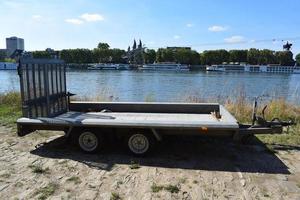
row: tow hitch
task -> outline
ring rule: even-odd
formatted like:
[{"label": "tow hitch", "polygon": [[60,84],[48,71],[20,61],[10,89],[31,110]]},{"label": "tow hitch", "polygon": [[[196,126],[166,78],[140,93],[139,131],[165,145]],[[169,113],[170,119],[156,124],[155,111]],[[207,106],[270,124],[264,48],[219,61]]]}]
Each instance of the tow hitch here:
[{"label": "tow hitch", "polygon": [[274,118],[270,121],[266,120],[265,117],[265,112],[267,108],[267,104],[262,110],[262,116],[258,116],[257,113],[257,104],[258,97],[256,97],[253,104],[252,119],[252,124],[240,124],[239,127],[239,140],[243,140],[244,138],[248,138],[248,136],[252,136],[255,134],[281,134],[283,131],[283,127],[287,127],[287,133],[289,129],[289,126],[296,125],[296,124],[293,119],[289,119],[286,121],[281,120],[278,118]]}]

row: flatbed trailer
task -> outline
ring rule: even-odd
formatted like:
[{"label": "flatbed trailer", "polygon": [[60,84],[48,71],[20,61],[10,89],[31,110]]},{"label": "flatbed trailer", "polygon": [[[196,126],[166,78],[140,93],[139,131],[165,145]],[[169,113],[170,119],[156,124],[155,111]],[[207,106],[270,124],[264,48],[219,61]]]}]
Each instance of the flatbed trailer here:
[{"label": "flatbed trailer", "polygon": [[48,59],[20,59],[18,72],[20,77],[21,93],[22,99],[23,117],[17,120],[18,132],[18,136],[24,136],[37,130],[53,130],[64,131],[66,136],[72,138],[84,152],[94,152],[102,147],[105,141],[112,138],[117,138],[125,140],[128,147],[131,152],[137,155],[141,155],[147,153],[151,148],[155,142],[163,139],[165,135],[213,135],[230,136],[237,140],[244,140],[255,134],[265,134],[282,133],[283,126],[293,125],[293,121],[283,122],[277,119],[269,122],[263,118],[256,116],[257,101],[254,105],[253,122],[251,125],[240,124],[223,106],[216,103],[168,103],[158,102],[154,103],[142,102],[88,102],[70,101],[70,98],[73,94],[67,92],[66,87],[66,74],[64,62],[60,60]]}]

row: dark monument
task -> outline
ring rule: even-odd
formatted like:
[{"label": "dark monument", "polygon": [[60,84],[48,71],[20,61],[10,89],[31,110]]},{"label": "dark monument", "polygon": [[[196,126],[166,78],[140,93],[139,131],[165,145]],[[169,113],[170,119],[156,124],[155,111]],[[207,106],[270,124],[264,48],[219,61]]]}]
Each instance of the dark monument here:
[{"label": "dark monument", "polygon": [[283,45],[283,50],[290,51],[292,46],[292,43],[289,43],[287,40],[287,43]]},{"label": "dark monument", "polygon": [[136,65],[143,65],[144,63],[144,52],[145,46],[144,48],[141,40],[139,40],[139,42],[138,46],[135,39],[131,50],[130,46],[129,45],[127,52],[127,59],[129,64]]}]

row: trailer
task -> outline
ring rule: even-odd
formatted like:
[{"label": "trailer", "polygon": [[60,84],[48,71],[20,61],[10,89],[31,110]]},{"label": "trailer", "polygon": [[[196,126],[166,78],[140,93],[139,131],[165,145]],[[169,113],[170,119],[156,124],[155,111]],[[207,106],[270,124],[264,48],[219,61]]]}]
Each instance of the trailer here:
[{"label": "trailer", "polygon": [[66,79],[66,68],[63,60],[51,59],[41,59],[21,58],[19,62],[18,72],[20,79],[20,87],[22,102],[22,109],[23,117],[17,120],[18,136],[24,136],[38,130],[48,130],[63,131],[66,137],[71,138],[84,152],[91,153],[101,149],[107,141],[117,139],[124,140],[130,151],[136,155],[143,155],[147,153],[154,147],[156,142],[163,140],[165,136],[180,135],[184,136],[195,135],[215,135],[232,137],[236,140],[241,141],[245,141],[255,134],[269,134],[282,133],[283,127],[293,125],[293,120],[283,121],[276,118],[271,121],[267,121],[262,117],[256,116],[257,101],[255,101],[253,108],[252,124],[240,124],[223,106],[216,103],[169,103],[157,102],[153,103],[143,102],[86,102],[70,101],[70,97],[75,94],[67,92]]}]

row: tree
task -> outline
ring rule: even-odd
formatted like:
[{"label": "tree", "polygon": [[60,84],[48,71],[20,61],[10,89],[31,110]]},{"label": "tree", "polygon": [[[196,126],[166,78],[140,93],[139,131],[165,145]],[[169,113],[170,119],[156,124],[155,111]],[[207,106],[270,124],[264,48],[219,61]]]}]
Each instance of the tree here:
[{"label": "tree", "polygon": [[95,48],[93,51],[93,61],[97,63],[106,63],[111,62],[111,51],[108,49]]},{"label": "tree", "polygon": [[279,51],[275,53],[276,58],[279,64],[285,66],[291,66],[295,64],[295,62],[293,58],[293,53],[290,51]]},{"label": "tree", "polygon": [[195,51],[188,49],[181,48],[183,49],[178,49],[174,51],[174,56],[175,60],[177,63],[193,65],[199,64],[200,60],[199,53]]},{"label": "tree", "polygon": [[126,63],[126,59],[125,61],[124,57],[126,53],[125,50],[117,49],[112,49],[110,50],[111,62],[114,63]]},{"label": "tree", "polygon": [[223,49],[219,50],[203,51],[200,55],[201,64],[206,65],[218,64],[222,64],[224,62],[229,62],[229,58],[230,56],[229,52]]},{"label": "tree", "polygon": [[300,53],[296,55],[296,62],[299,67],[300,65]]},{"label": "tree", "polygon": [[260,51],[260,50],[253,48],[252,48],[248,51],[247,56],[247,62],[252,65],[257,65],[259,63]]},{"label": "tree", "polygon": [[105,43],[102,43],[100,42],[97,47],[97,48],[101,49],[105,49],[106,50],[110,48],[109,44]]},{"label": "tree", "polygon": [[229,53],[229,61],[232,62],[239,62],[239,63],[243,62],[247,62],[247,52],[249,51],[245,50],[230,50]]},{"label": "tree", "polygon": [[0,51],[0,61],[4,60],[6,57],[6,52],[4,51]]},{"label": "tree", "polygon": [[32,54],[33,58],[51,58],[51,56],[49,52],[45,51],[33,51]]},{"label": "tree", "polygon": [[155,50],[151,49],[147,49],[144,53],[145,63],[151,63],[151,64],[155,62],[156,58],[156,54]]}]

